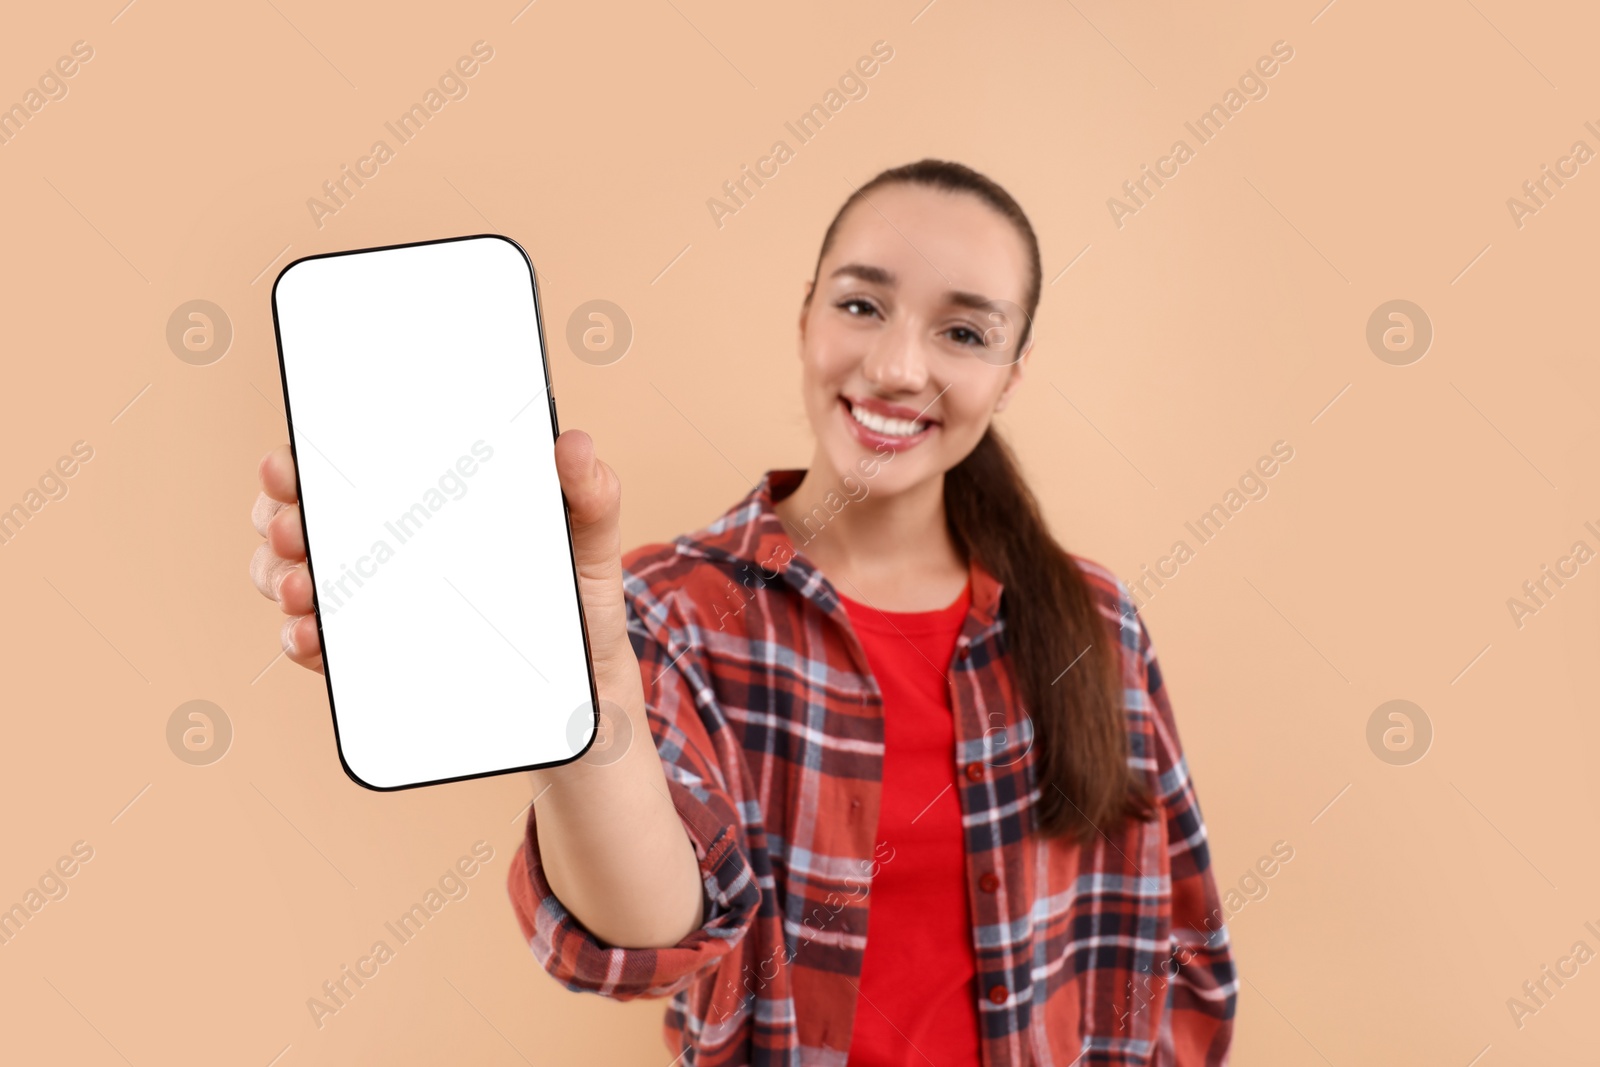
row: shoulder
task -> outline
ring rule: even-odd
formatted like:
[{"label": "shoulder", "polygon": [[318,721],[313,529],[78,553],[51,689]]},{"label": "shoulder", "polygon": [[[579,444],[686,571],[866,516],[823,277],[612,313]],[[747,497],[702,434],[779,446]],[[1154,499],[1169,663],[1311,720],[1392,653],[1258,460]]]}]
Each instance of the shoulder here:
[{"label": "shoulder", "polygon": [[625,552],[622,557],[624,597],[629,611],[652,631],[678,626],[689,620],[706,617],[720,604],[738,602],[737,591],[741,568],[739,561],[704,552],[693,534],[677,537],[674,541],[645,544]]},{"label": "shoulder", "polygon": [[1068,552],[1069,556],[1083,575],[1102,608],[1108,610],[1117,615],[1123,614],[1123,606],[1133,607],[1126,587],[1113,571],[1096,560],[1077,553]]},{"label": "shoulder", "polygon": [[1147,637],[1143,632],[1143,624],[1128,588],[1114,572],[1094,559],[1075,553],[1068,553],[1087,583],[1103,616],[1117,625],[1125,647],[1135,651],[1141,651],[1147,642]]},{"label": "shoulder", "polygon": [[648,543],[624,552],[621,559],[625,583],[646,589],[669,589],[691,577],[709,561],[697,555],[684,553],[682,543],[685,539],[679,538],[669,542]]},{"label": "shoulder", "polygon": [[1159,668],[1154,661],[1154,652],[1149,633],[1128,587],[1114,572],[1096,560],[1074,553],[1069,554],[1086,581],[1104,619],[1117,635],[1125,687],[1135,692],[1144,691],[1159,680]]},{"label": "shoulder", "polygon": [[1118,632],[1127,728],[1129,737],[1129,765],[1147,777],[1155,796],[1165,804],[1183,787],[1188,772],[1176,722],[1149,632],[1127,586],[1114,573],[1097,562],[1074,554],[1073,558],[1098,599],[1102,614]]}]

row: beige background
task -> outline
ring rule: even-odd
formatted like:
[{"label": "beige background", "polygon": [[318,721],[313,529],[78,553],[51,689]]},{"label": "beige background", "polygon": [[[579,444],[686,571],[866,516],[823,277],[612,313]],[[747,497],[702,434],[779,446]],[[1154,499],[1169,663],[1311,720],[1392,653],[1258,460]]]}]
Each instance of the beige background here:
[{"label": "beige background", "polygon": [[[18,100],[79,39],[95,54],[0,152],[6,218],[0,508],[19,501],[81,439],[95,454],[0,553],[6,665],[1,904],[10,905],[79,840],[95,854],[0,953],[3,1059],[91,1064],[664,1063],[657,1003],[618,1004],[562,991],[521,943],[502,884],[530,792],[520,775],[388,795],[362,791],[338,767],[322,679],[277,658],[280,615],[248,582],[256,460],[286,436],[268,296],[278,269],[310,253],[497,230],[525,244],[541,271],[563,422],[593,432],[625,481],[626,544],[669,538],[715,517],[766,467],[805,465],[811,448],[798,395],[793,318],[825,225],[853,183],[924,154],[966,161],[1010,188],[1036,223],[1046,268],[1032,376],[1004,421],[1064,543],[1133,579],[1278,439],[1296,456],[1147,606],[1226,890],[1281,839],[1295,855],[1230,922],[1241,973],[1236,1064],[1569,1064],[1594,1051],[1600,964],[1589,964],[1519,1029],[1506,1002],[1600,923],[1592,671],[1600,565],[1589,564],[1519,630],[1505,602],[1600,521],[1592,310],[1600,164],[1590,163],[1519,229],[1505,203],[1600,121],[1592,9],[1490,1],[1178,5],[891,3],[782,6],[678,0],[612,9],[546,0],[337,10],[305,0],[221,4],[103,1],[13,9],[0,40],[0,103]],[[484,871],[319,1031],[305,1004],[480,839],[495,850]],[[480,39],[495,56],[343,209],[316,226],[305,203]],[[562,341],[573,308],[599,297],[624,307],[637,335],[620,363],[585,364]],[[1369,314],[1393,298],[1420,304],[1436,329],[1430,351],[1408,367],[1380,362],[1364,339]],[[1366,744],[1367,718],[1388,699],[1415,701],[1435,729],[1427,757],[1407,767],[1382,763]],[[191,299],[213,300],[232,319],[232,348],[209,366],[180,361],[164,340],[168,316]],[[192,767],[167,748],[167,719],[193,698],[224,708],[235,734],[222,761]],[[879,39],[895,54],[813,142],[799,146],[784,129]],[[1295,53],[1214,141],[1200,147],[1184,129],[1280,39]],[[782,137],[796,158],[719,230],[705,202]],[[1119,229],[1106,201],[1182,136],[1197,154]]]}]

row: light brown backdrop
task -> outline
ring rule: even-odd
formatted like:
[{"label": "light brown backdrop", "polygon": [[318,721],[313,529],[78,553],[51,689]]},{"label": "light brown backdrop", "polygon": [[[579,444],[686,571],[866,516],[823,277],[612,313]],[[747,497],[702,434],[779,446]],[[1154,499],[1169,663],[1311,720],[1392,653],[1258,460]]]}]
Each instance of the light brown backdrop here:
[{"label": "light brown backdrop", "polygon": [[[521,775],[395,794],[363,792],[339,770],[322,681],[277,657],[279,613],[248,584],[256,460],[286,436],[268,298],[277,270],[303,254],[488,231],[520,240],[540,268],[563,423],[591,430],[625,481],[626,544],[670,538],[719,514],[764,468],[805,464],[811,447],[798,396],[793,318],[825,224],[853,183],[922,155],[959,159],[1005,183],[1034,219],[1046,273],[1032,377],[1003,420],[1063,541],[1133,581],[1280,439],[1295,455],[1146,605],[1226,891],[1280,840],[1295,854],[1230,921],[1241,974],[1237,1064],[1550,1064],[1594,1048],[1600,965],[1587,964],[1519,1028],[1506,1002],[1600,926],[1592,683],[1600,564],[1588,563],[1519,628],[1506,602],[1600,523],[1593,302],[1600,164],[1588,163],[1519,226],[1506,202],[1600,125],[1594,11],[1573,2],[1526,8],[1501,0],[1183,5],[894,3],[787,6],[652,0],[615,10],[549,0],[342,10],[301,0],[224,4],[103,1],[11,9],[0,42],[0,102],[18,101],[79,40],[94,54],[0,150],[6,218],[0,508],[18,503],[79,440],[94,454],[0,552],[6,666],[1,905],[19,901],[77,841],[94,855],[0,952],[4,1059],[92,1064],[664,1063],[657,1002],[620,1005],[558,988],[521,944],[502,884],[530,792]],[[495,858],[320,1029],[305,1004],[480,839]],[[591,298],[617,302],[637,333],[624,359],[603,367],[580,361],[563,341],[568,315]],[[1379,359],[1365,339],[1369,315],[1396,298],[1423,308],[1435,334],[1424,357],[1403,367]],[[177,759],[166,735],[175,708],[199,698],[222,707],[234,731],[225,757],[202,767]],[[1389,699],[1414,701],[1434,730],[1425,759],[1393,766],[1368,747],[1368,718]],[[224,309],[232,346],[207,366],[179,360],[165,337],[170,315],[196,298]],[[784,130],[880,39],[894,55],[809,144]],[[480,39],[494,56],[403,146],[384,129]],[[1280,40],[1294,53],[1209,144],[1184,130]],[[782,138],[795,157],[719,228],[705,202]],[[382,137],[395,156],[320,227],[305,202]],[[1195,156],[1118,227],[1106,202],[1182,138]]]}]

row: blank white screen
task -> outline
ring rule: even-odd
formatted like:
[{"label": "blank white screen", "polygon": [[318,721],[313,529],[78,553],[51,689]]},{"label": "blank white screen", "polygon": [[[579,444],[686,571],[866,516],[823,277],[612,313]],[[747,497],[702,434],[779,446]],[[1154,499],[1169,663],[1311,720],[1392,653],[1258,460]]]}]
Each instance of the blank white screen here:
[{"label": "blank white screen", "polygon": [[284,270],[274,290],[274,307],[312,571],[316,580],[325,662],[341,757],[358,781],[380,790],[570,760],[590,742],[591,690],[562,500],[553,459],[553,429],[529,264],[521,249],[502,237],[478,237],[302,260]]}]

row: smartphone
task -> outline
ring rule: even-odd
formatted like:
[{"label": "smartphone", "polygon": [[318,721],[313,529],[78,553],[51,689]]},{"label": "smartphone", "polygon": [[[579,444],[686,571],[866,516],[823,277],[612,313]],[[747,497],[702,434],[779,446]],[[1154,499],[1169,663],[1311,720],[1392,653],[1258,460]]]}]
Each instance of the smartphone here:
[{"label": "smartphone", "polygon": [[557,422],[534,268],[522,246],[502,235],[477,235],[307,256],[284,267],[272,288],[272,312],[336,747],[345,773],[367,789],[393,790],[559,765],[580,758],[594,741],[600,720],[568,518],[553,459]]}]

